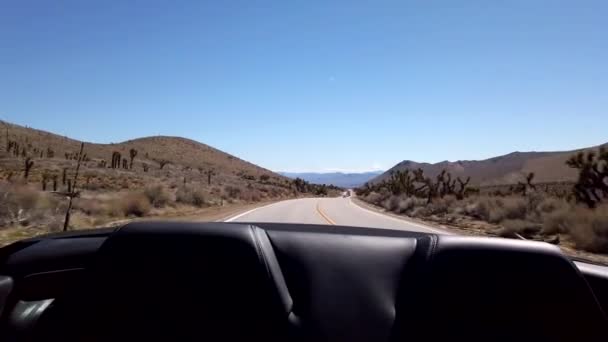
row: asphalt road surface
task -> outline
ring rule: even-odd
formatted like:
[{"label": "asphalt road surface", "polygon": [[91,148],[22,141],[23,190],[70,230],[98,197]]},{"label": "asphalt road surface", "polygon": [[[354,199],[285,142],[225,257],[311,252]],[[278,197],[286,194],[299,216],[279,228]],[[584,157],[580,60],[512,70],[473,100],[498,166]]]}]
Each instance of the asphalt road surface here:
[{"label": "asphalt road surface", "polygon": [[445,231],[432,227],[387,215],[361,207],[353,202],[351,198],[337,197],[339,198],[309,198],[288,200],[279,202],[251,210],[237,215],[227,219],[226,222],[269,222],[292,223],[338,225],[404,230],[431,233],[446,233]]}]

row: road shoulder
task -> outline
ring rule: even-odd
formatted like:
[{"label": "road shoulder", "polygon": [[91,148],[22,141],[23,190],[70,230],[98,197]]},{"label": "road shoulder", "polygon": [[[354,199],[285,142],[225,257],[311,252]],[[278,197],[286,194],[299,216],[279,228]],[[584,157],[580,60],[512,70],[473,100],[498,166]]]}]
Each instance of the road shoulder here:
[{"label": "road shoulder", "polygon": [[429,229],[436,231],[438,233],[451,235],[452,234],[458,234],[448,227],[431,222],[420,220],[406,216],[400,215],[394,213],[388,212],[383,208],[367,203],[355,197],[351,197],[351,203],[361,209],[365,210],[381,215],[406,222],[412,225],[417,225]]}]

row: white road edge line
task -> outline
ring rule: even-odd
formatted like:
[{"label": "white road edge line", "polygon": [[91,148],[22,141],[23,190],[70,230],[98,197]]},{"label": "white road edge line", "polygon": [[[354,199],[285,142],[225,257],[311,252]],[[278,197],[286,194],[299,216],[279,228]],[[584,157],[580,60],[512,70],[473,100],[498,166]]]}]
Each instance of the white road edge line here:
[{"label": "white road edge line", "polygon": [[403,223],[404,223],[424,229],[429,230],[435,233],[440,234],[449,235],[453,235],[453,233],[444,230],[440,230],[435,228],[406,220],[393,217],[390,215],[388,215],[373,211],[362,206],[358,205],[354,203],[353,202],[351,198],[349,198],[349,201],[351,205],[358,208],[373,214],[379,216]]},{"label": "white road edge line", "polygon": [[281,203],[286,202],[284,201],[280,201],[278,202],[272,203],[267,205],[255,208],[239,214],[237,214],[234,216],[230,216],[227,218],[221,220],[218,222],[231,222],[241,217],[251,213],[257,210],[265,208]]}]

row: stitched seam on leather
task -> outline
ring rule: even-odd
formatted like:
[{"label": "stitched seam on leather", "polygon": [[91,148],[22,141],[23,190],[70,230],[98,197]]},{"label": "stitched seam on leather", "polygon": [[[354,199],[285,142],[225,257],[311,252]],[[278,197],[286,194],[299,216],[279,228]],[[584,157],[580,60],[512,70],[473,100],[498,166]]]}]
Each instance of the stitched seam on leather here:
[{"label": "stitched seam on leather", "polygon": [[438,238],[435,236],[433,234],[430,238],[429,250],[427,254],[427,260],[429,264],[432,262],[436,254],[436,249],[438,242]]},{"label": "stitched seam on leather", "polygon": [[[276,280],[272,273],[270,266],[268,263],[267,256],[262,246],[261,247],[261,242],[257,233],[259,231],[263,231],[265,235],[267,233],[257,226],[249,225],[250,229],[252,233],[256,246],[256,252],[258,253],[258,257],[262,260],[266,269],[268,279],[275,289],[275,290],[279,291],[278,287],[276,283],[275,284]],[[291,306],[287,312],[287,318],[292,312],[292,308]]]},{"label": "stitched seam on leather", "polygon": [[272,272],[270,270],[270,265],[268,265],[268,262],[267,257],[259,237],[258,236],[256,229],[260,229],[251,225],[250,227],[253,232],[253,234],[256,246],[259,250],[260,255],[258,256],[262,259],[262,263],[263,261],[266,268],[266,274],[271,281],[274,281],[272,276]]},{"label": "stitched seam on leather", "polygon": [[270,268],[268,264],[262,247],[258,237],[256,233],[255,227],[249,224],[249,228],[255,244],[256,250],[258,257],[263,263],[266,270],[267,276],[268,279],[272,281],[272,276],[270,270]]}]

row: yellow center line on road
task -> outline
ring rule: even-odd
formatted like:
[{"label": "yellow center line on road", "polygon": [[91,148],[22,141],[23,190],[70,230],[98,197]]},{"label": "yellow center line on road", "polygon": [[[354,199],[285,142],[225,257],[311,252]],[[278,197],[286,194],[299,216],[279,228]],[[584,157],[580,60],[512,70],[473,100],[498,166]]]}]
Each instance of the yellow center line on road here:
[{"label": "yellow center line on road", "polygon": [[316,207],[317,212],[318,212],[323,219],[325,219],[328,223],[332,225],[336,225],[336,223],[324,213],[321,209],[319,205],[319,202],[317,202]]}]

